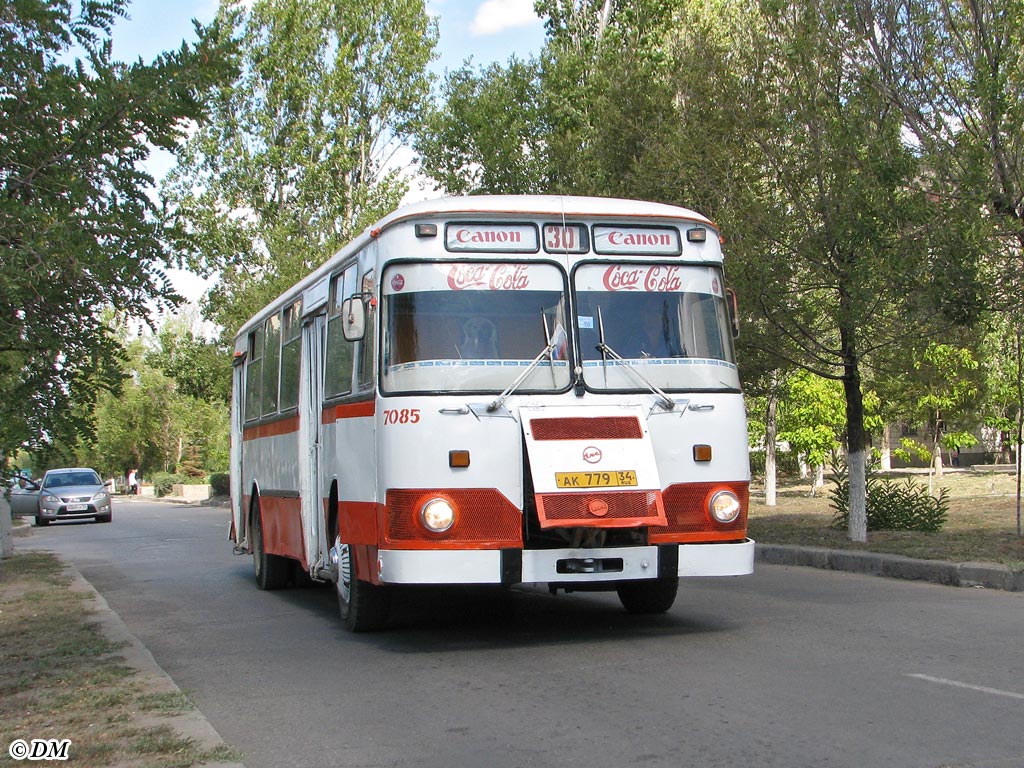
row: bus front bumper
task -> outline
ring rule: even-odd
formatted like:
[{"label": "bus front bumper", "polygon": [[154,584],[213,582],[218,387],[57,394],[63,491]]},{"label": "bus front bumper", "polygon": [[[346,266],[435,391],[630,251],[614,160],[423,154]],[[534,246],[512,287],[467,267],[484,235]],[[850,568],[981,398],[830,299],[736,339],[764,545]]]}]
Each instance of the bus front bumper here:
[{"label": "bus front bumper", "polygon": [[620,548],[529,550],[514,549],[492,550],[378,550],[378,570],[381,584],[468,584],[573,583],[614,582],[671,577],[702,577],[747,575],[753,572],[754,540],[747,539],[741,542],[698,544],[670,544]]}]

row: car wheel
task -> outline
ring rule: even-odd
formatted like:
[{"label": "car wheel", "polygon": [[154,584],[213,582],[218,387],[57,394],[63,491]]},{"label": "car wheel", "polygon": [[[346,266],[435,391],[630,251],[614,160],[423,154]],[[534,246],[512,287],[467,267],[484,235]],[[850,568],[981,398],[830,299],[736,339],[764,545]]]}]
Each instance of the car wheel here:
[{"label": "car wheel", "polygon": [[291,570],[291,564],[288,558],[278,555],[268,554],[265,549],[262,528],[261,511],[257,503],[253,513],[253,520],[251,528],[254,570],[257,586],[262,590],[275,590],[283,588],[287,585]]},{"label": "car wheel", "polygon": [[35,518],[35,525],[39,527],[44,527],[48,525],[50,521],[47,519],[37,515]]},{"label": "car wheel", "polygon": [[94,519],[98,523],[110,523],[112,520],[112,513],[109,514],[98,516]]},{"label": "car wheel", "polygon": [[656,579],[623,583],[617,586],[617,591],[620,601],[626,610],[632,614],[655,614],[664,613],[670,609],[674,602],[677,595],[679,581],[678,577]]},{"label": "car wheel", "polygon": [[355,549],[337,538],[332,553],[332,561],[336,574],[335,586],[338,600],[339,613],[347,629],[353,632],[366,632],[380,629],[386,624],[390,610],[391,592],[386,588],[358,579],[356,575]]}]

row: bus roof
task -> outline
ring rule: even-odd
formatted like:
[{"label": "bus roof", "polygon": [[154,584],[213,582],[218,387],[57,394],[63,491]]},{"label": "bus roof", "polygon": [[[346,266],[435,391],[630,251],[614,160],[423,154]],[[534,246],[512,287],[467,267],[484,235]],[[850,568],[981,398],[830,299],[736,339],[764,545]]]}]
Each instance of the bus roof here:
[{"label": "bus roof", "polygon": [[402,206],[373,224],[331,256],[322,265],[263,308],[239,329],[236,339],[243,337],[270,313],[293,301],[307,288],[337,267],[338,263],[395,224],[411,219],[455,215],[475,215],[488,214],[519,215],[535,217],[586,218],[673,219],[696,222],[717,229],[710,219],[691,209],[666,204],[627,199],[577,196],[543,195],[472,195],[431,199]]}]

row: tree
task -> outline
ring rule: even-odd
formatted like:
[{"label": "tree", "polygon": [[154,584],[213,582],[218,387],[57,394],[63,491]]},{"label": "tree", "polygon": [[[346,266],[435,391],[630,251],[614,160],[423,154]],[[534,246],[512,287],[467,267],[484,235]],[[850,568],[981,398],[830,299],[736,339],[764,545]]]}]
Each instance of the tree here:
[{"label": "tree", "polygon": [[810,371],[842,383],[846,412],[845,434],[850,478],[850,537],[866,541],[866,452],[869,438],[865,423],[863,371],[870,366],[906,367],[900,355],[909,343],[973,319],[979,306],[975,295],[977,254],[959,227],[963,220],[945,200],[931,198],[916,183],[925,170],[902,141],[900,120],[876,88],[869,70],[856,66],[842,4],[823,0],[807,4],[779,4],[768,7],[760,76],[750,79],[749,98],[769,102],[759,113],[771,117],[755,137],[763,159],[761,188],[767,217],[757,219],[766,227],[759,239],[766,248],[757,258],[744,258],[742,266],[752,284],[760,286],[759,303],[764,316],[779,333],[773,352]]},{"label": "tree", "polygon": [[[855,18],[871,66],[878,74],[877,85],[902,115],[906,127],[933,168],[930,178],[936,196],[956,196],[974,216],[979,238],[986,241],[987,279],[994,286],[989,307],[1007,318],[1020,338],[1024,322],[1024,274],[1020,268],[1024,252],[1024,88],[1024,6],[1017,0],[896,0],[854,0]],[[1018,504],[1021,508],[1020,476],[1021,428],[1017,422]],[[1018,342],[1016,367],[1022,368]]]},{"label": "tree", "polygon": [[196,28],[199,42],[162,55],[153,62],[119,63],[111,58],[110,32],[114,19],[124,15],[128,0],[82,0],[74,13],[71,1],[20,0],[0,6],[0,259],[0,386],[6,394],[0,406],[0,454],[8,455],[21,444],[35,450],[73,439],[91,429],[91,403],[100,391],[118,386],[120,350],[102,316],[105,306],[144,317],[153,305],[166,307],[178,300],[162,270],[174,234],[146,192],[154,182],[140,166],[153,145],[170,149],[183,137],[187,123],[204,118],[204,93],[231,70],[231,48],[216,25]]},{"label": "tree", "polygon": [[157,348],[147,353],[145,359],[147,364],[159,370],[175,382],[177,391],[194,399],[227,407],[231,396],[231,351],[219,342],[203,338],[189,325],[186,318],[180,317],[166,321],[159,332]]},{"label": "tree", "polygon": [[527,194],[549,192],[546,120],[538,61],[523,62],[513,59],[505,66],[495,64],[477,73],[470,64],[448,75],[442,87],[438,105],[431,109],[428,120],[415,144],[422,169],[450,194]]},{"label": "tree", "polygon": [[397,205],[408,185],[395,163],[398,150],[419,125],[429,91],[427,65],[433,56],[437,27],[418,0],[259,0],[247,12],[236,6],[222,7],[220,18],[238,34],[243,54],[241,77],[219,91],[212,105],[212,120],[190,138],[183,161],[164,186],[177,220],[192,238],[185,262],[204,274],[219,272],[221,280],[209,298],[209,312],[229,335],[268,301],[321,263],[352,235]]}]

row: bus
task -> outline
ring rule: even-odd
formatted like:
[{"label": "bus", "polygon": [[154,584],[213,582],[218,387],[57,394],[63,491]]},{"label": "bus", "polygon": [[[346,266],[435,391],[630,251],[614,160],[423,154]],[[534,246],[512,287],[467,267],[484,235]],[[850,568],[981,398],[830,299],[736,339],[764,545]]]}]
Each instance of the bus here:
[{"label": "bus", "polygon": [[738,329],[733,292],[725,287],[721,236],[711,220],[686,208],[641,201],[561,196],[473,196],[436,199],[402,207],[381,219],[243,325],[234,347],[231,457],[232,540],[235,553],[252,555],[257,587],[269,590],[307,579],[334,584],[341,619],[351,632],[385,627],[395,590],[421,585],[546,585],[552,592],[614,590],[627,612],[663,613],[673,605],[681,577],[739,576],[753,572],[754,542],[746,536],[749,484],[746,419],[733,341]]}]

